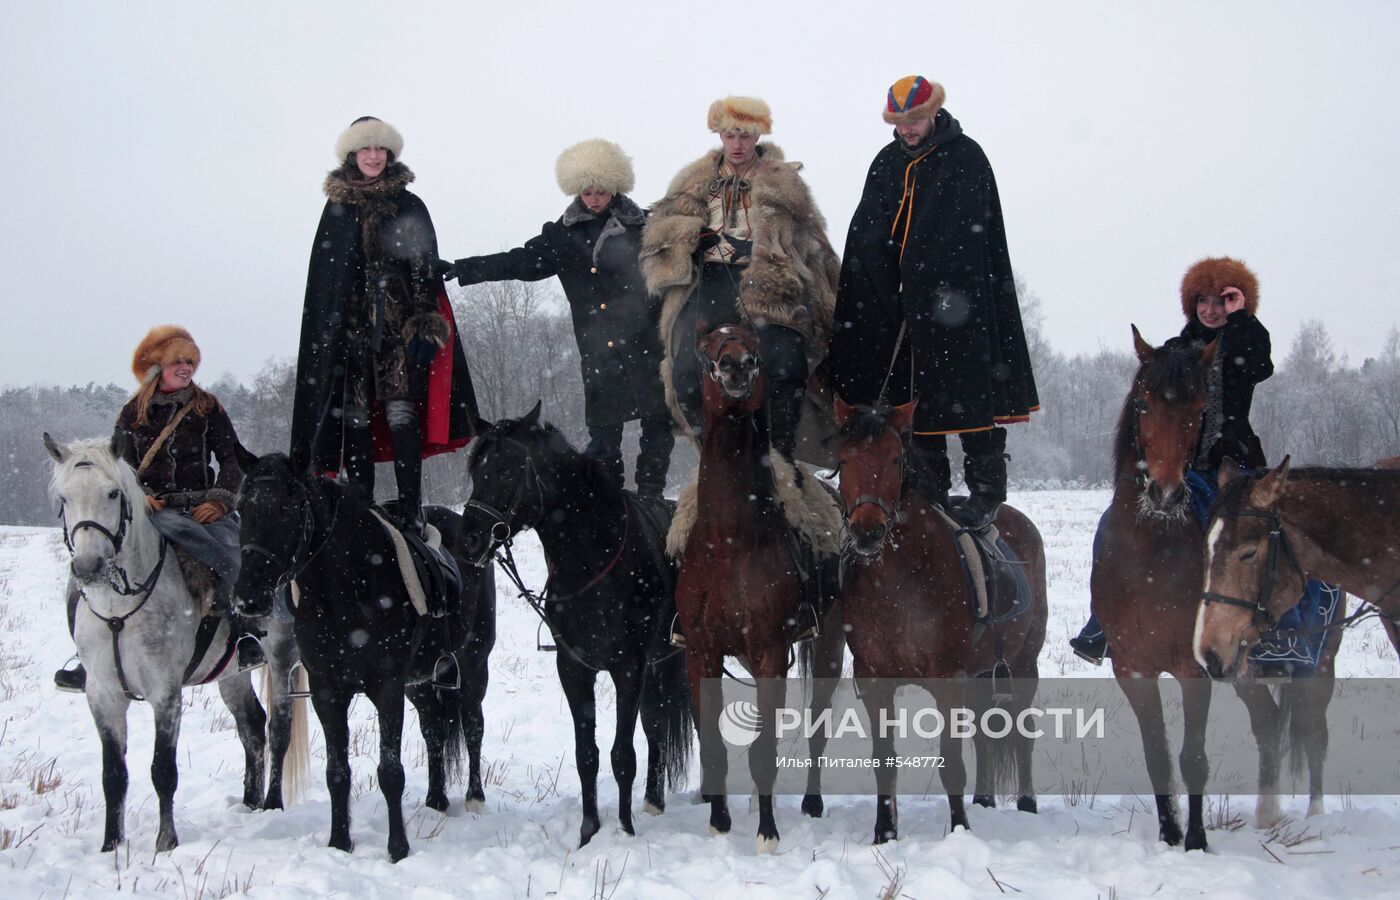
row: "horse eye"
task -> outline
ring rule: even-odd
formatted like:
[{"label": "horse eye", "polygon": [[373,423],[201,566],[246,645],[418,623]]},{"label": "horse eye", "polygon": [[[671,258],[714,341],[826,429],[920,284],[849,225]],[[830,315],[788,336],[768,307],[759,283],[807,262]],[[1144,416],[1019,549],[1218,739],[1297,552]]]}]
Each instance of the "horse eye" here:
[{"label": "horse eye", "polygon": [[119,489],[113,488],[108,494],[108,499],[117,499],[120,493]]},{"label": "horse eye", "polygon": [[1239,556],[1240,561],[1247,561],[1253,558],[1257,555],[1257,549],[1250,549],[1242,553],[1240,557]]}]

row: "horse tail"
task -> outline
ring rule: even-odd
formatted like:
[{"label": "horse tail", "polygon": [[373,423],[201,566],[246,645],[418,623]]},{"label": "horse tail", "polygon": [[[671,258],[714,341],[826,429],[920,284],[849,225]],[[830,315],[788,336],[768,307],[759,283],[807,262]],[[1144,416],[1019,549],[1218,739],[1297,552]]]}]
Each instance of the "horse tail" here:
[{"label": "horse tail", "polygon": [[[1002,795],[1014,793],[1018,790],[1017,771],[1017,743],[1019,736],[1015,728],[1004,737],[994,738],[982,734],[980,728],[973,740],[976,764],[976,794],[981,795]],[[999,705],[992,695],[995,682],[992,677],[986,675],[971,679],[965,700],[980,722],[984,711]],[[1014,717],[1021,707],[1019,703],[1008,709]]]},{"label": "horse tail", "polygon": [[450,784],[461,780],[464,769],[464,756],[466,745],[464,722],[460,692],[442,692],[435,689],[430,689],[440,704],[442,716],[440,723],[445,781]]},{"label": "horse tail", "polygon": [[1279,687],[1277,706],[1279,714],[1280,762],[1287,758],[1289,774],[1295,784],[1303,780],[1309,765],[1309,755],[1316,757],[1312,764],[1320,766],[1326,751],[1327,737],[1326,710],[1335,684],[1329,676],[1319,674],[1309,677],[1295,677],[1285,680]]},{"label": "horse tail", "polygon": [[[287,699],[291,704],[291,711],[289,743],[283,763],[282,782],[284,802],[289,806],[300,798],[306,783],[309,764],[309,740],[307,704],[295,699]],[[272,666],[263,666],[263,697],[274,698]],[[295,689],[298,693],[306,693],[309,688],[308,677],[304,668],[298,668],[298,683]]]},{"label": "horse tail", "polygon": [[660,743],[660,752],[668,786],[684,786],[688,778],[694,729],[692,701],[686,669],[684,652],[676,650],[665,650],[660,658],[647,665],[646,683],[642,692],[641,703],[651,712],[657,713],[663,725]]}]

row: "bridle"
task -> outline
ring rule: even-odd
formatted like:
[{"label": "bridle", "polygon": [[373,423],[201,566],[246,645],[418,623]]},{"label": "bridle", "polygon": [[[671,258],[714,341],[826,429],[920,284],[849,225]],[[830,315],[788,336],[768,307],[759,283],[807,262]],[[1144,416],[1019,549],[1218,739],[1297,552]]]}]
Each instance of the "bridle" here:
[{"label": "bridle", "polygon": [[[694,352],[702,370],[709,378],[723,388],[722,375],[720,364],[726,348],[733,343],[739,343],[743,349],[752,359],[754,369],[761,371],[762,365],[761,349],[750,349],[743,341],[744,335],[737,331],[732,331],[733,326],[722,326],[716,330],[722,334],[722,338],[715,349],[713,358],[703,351],[697,343]],[[742,401],[751,398],[757,379],[751,377],[743,394],[732,399]],[[753,326],[749,326],[751,333]]]},{"label": "bridle", "polygon": [[[884,513],[891,524],[896,524],[903,520],[902,514],[897,506],[900,498],[897,494],[895,501],[890,501],[876,494],[861,494],[843,510],[847,522],[855,511],[863,505],[874,505]],[[911,449],[902,442],[904,438],[900,437],[902,451],[899,457],[899,471],[896,483],[901,494],[905,479],[907,463],[906,458]],[[838,472],[842,466],[838,465]]]},{"label": "bridle", "polygon": [[[489,540],[475,559],[470,562],[478,568],[484,567],[497,549],[505,548],[508,555],[513,536],[520,529],[533,527],[533,522],[523,523],[517,526],[516,518],[528,488],[533,488],[539,509],[544,507],[543,488],[540,477],[528,448],[524,443],[498,434],[492,440],[513,445],[521,450],[525,460],[521,476],[504,511],[472,496],[466,503],[466,509],[480,512],[490,520]],[[484,447],[480,455],[485,453]]]},{"label": "bridle", "polygon": [[1280,578],[1280,558],[1286,560],[1302,582],[1306,583],[1306,577],[1293,549],[1280,517],[1274,511],[1245,507],[1229,515],[1217,514],[1219,519],[1242,518],[1256,518],[1266,520],[1269,524],[1268,544],[1264,564],[1264,570],[1256,596],[1253,601],[1210,591],[1203,592],[1202,601],[1207,606],[1213,603],[1250,610],[1254,614],[1251,623],[1263,633],[1275,630],[1278,623],[1276,617],[1269,611],[1269,603]]},{"label": "bridle", "polygon": [[[298,483],[301,497],[298,508],[300,519],[298,538],[289,557],[285,559],[278,553],[257,542],[246,542],[241,545],[241,553],[260,556],[271,561],[279,574],[272,587],[272,592],[276,593],[295,581],[315,557],[329,544],[338,516],[340,505],[339,498],[335,501],[329,525],[319,545],[312,547],[317,529],[310,491]],[[251,479],[245,487],[254,487],[260,483],[281,483],[282,479],[275,475],[263,475]]]}]

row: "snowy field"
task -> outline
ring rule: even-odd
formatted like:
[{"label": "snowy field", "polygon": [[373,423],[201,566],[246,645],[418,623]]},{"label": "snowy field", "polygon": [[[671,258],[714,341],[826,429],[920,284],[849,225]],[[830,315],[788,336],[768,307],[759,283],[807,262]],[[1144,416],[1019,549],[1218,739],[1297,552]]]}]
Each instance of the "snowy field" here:
[{"label": "snowy field", "polygon": [[[489,811],[480,816],[463,811],[459,789],[446,817],[422,807],[427,775],[415,717],[408,713],[405,807],[412,854],[396,866],[387,862],[385,810],[375,782],[375,725],[368,702],[353,707],[353,855],[327,849],[329,817],[319,730],[312,724],[312,776],[306,794],[286,812],[251,812],[241,806],[241,749],[214,687],[187,691],[176,809],[180,848],[155,855],[156,803],[149,776],[152,734],[150,710],[138,704],[130,717],[128,841],[116,854],[100,854],[102,804],[98,742],[83,698],[53,691],[50,675],[72,652],[61,605],[66,555],[57,529],[0,528],[0,859],[3,897],[165,896],[546,897],[961,897],[965,896],[1164,897],[1400,896],[1400,797],[1328,797],[1328,815],[1304,819],[1305,799],[1283,798],[1287,821],[1266,833],[1252,826],[1253,798],[1209,797],[1210,854],[1187,853],[1159,844],[1150,796],[1041,797],[1039,816],[972,807],[972,831],[946,835],[948,811],[943,798],[902,798],[901,841],[872,848],[873,799],[829,796],[825,819],[803,818],[795,798],[779,799],[780,853],[755,857],[756,814],[735,797],[733,832],[721,838],[707,834],[708,807],[689,804],[689,792],[673,794],[664,817],[641,815],[640,787],[633,799],[639,833],[630,838],[616,828],[617,795],[607,768],[611,694],[600,690],[601,808],[605,828],[583,851],[576,848],[579,814],[570,722],[549,655],[535,651],[537,619],[499,577],[499,640],[493,656],[484,753]],[[1103,675],[1072,656],[1066,644],[1087,612],[1090,541],[1106,492],[1025,492],[1012,498],[1039,526],[1048,544],[1051,617],[1042,675]],[[1397,677],[1400,666],[1379,628],[1369,621],[1344,639],[1340,668],[1343,675]],[[530,584],[542,585],[545,567],[536,543],[526,534],[516,550]]]}]

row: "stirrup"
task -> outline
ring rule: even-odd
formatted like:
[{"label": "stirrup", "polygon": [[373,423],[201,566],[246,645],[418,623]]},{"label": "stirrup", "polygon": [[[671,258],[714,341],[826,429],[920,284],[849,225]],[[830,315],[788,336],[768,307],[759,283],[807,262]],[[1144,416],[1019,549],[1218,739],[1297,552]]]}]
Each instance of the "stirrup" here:
[{"label": "stirrup", "polygon": [[670,632],[669,641],[670,645],[679,649],[686,649],[686,643],[685,637],[679,630],[677,626],[679,614],[675,613],[669,631]]},{"label": "stirrup", "polygon": [[[54,678],[55,688],[60,691],[75,693],[85,693],[86,671],[80,659],[74,654],[64,664],[62,668],[55,673]],[[77,665],[69,669],[69,664],[76,661]]]},{"label": "stirrup", "polygon": [[[238,672],[253,671],[267,665],[268,663],[265,651],[256,635],[252,633],[245,633],[239,637],[235,643],[236,666]],[[255,650],[258,661],[245,666],[243,660],[245,649],[245,641],[252,641],[250,653]]]},{"label": "stirrup", "polygon": [[[435,690],[446,691],[459,691],[461,687],[461,669],[454,652],[443,652],[435,662],[433,671],[432,686]],[[442,676],[445,660],[450,668],[446,669],[452,673],[452,680],[448,681]]]},{"label": "stirrup", "polygon": [[[805,602],[799,605],[798,617],[794,622],[798,629],[790,641],[794,644],[821,637],[821,630],[815,607],[811,604]],[[806,623],[801,622],[803,618],[811,619]]]},{"label": "stirrup", "polygon": [[310,689],[302,690],[298,689],[298,672],[306,672],[303,663],[298,659],[290,668],[287,675],[284,696],[290,699],[310,698],[311,694]]},{"label": "stirrup", "polygon": [[[1075,655],[1085,661],[1097,666],[1102,666],[1105,659],[1109,656],[1106,638],[1101,637],[1096,641],[1092,639],[1085,639],[1077,636],[1070,639],[1069,643]],[[1094,649],[1101,649],[1101,653],[1095,654]]]}]

